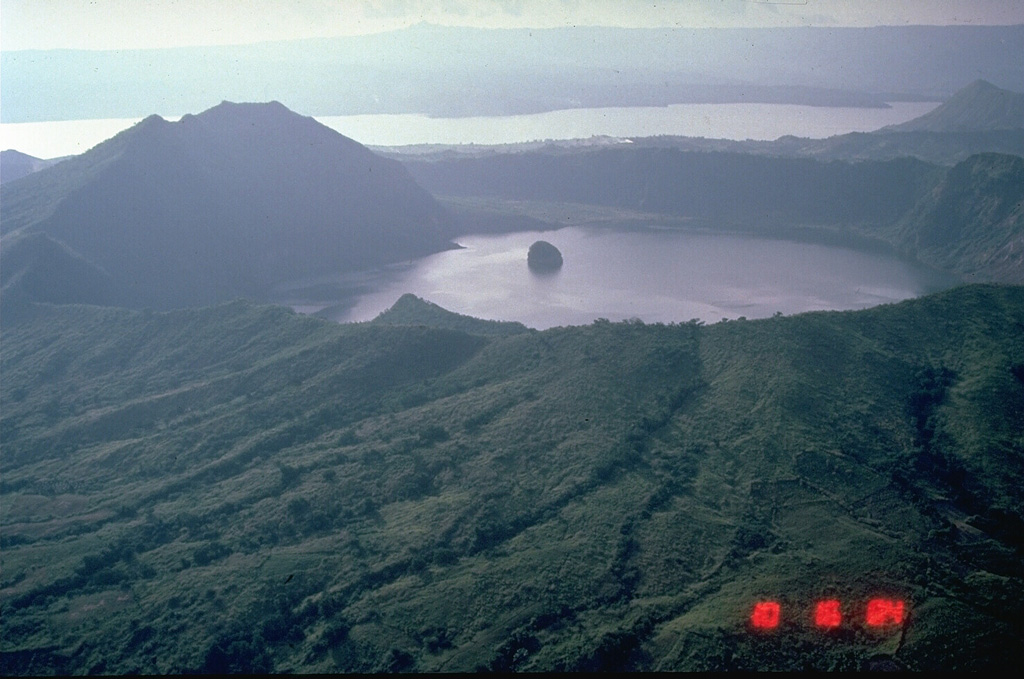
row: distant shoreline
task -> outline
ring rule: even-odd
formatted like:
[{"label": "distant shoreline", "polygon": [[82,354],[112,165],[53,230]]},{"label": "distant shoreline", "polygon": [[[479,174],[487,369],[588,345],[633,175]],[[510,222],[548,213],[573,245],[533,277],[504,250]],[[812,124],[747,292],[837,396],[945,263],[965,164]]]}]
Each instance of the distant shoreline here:
[{"label": "distant shoreline", "polygon": [[[595,137],[624,138],[666,135],[738,140],[773,140],[786,135],[808,138],[824,138],[856,131],[867,132],[915,118],[937,106],[938,102],[891,102],[889,108],[758,103],[678,104],[659,106],[576,108],[507,116],[465,116],[438,118],[423,114],[377,114],[315,117],[319,122],[365,145],[395,149],[416,146],[489,146],[589,139]],[[143,117],[0,123],[0,149],[10,149],[42,159],[50,159],[82,153],[139,122]],[[170,122],[181,116],[164,116]]]}]

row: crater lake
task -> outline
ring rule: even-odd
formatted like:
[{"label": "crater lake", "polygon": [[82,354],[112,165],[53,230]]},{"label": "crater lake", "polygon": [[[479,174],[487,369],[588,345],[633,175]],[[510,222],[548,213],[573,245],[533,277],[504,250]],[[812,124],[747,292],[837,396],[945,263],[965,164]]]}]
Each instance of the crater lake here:
[{"label": "crater lake", "polygon": [[[623,229],[574,225],[554,231],[533,231],[494,235],[467,235],[456,240],[463,247],[379,270],[297,282],[276,290],[275,301],[340,322],[368,321],[389,307],[404,293],[414,294],[454,312],[487,319],[519,321],[532,328],[587,324],[599,318],[618,320],[637,318],[645,322],[685,322],[695,318],[710,324],[724,319],[757,318],[816,310],[851,310],[894,302],[951,287],[957,279],[890,254],[829,245],[733,234],[729,235],[652,227]],[[559,271],[540,275],[527,269],[528,246],[543,238],[561,250],[565,262]]]}]

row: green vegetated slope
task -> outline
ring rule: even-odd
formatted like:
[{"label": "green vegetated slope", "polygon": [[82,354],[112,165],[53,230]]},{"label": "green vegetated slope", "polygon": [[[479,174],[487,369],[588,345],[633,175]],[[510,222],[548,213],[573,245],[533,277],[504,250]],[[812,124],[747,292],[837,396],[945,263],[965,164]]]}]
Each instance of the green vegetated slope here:
[{"label": "green vegetated slope", "polygon": [[395,325],[422,325],[431,327],[458,330],[477,335],[512,335],[531,331],[526,326],[518,322],[484,320],[448,311],[437,305],[407,293],[398,299],[394,305],[377,316],[373,321],[378,324]]},{"label": "green vegetated slope", "polygon": [[891,239],[922,260],[973,279],[995,279],[1016,283],[1024,283],[1024,158],[997,154],[981,154],[970,158],[951,168],[941,182],[909,212],[900,220]]},{"label": "green vegetated slope", "polygon": [[[826,312],[705,326],[614,323],[488,336],[452,329],[447,313],[414,298],[400,304],[411,325],[376,323],[339,326],[277,308],[239,304],[156,314],[86,307],[43,307],[3,333],[0,433],[3,440],[0,665],[6,674],[254,671],[856,669],[894,666],[915,669],[991,669],[1021,662],[1021,607],[1024,603],[1024,287],[974,286],[863,312]],[[875,595],[904,599],[909,612],[905,626],[875,629],[864,624],[864,606]],[[845,622],[831,633],[812,628],[810,608],[822,596],[841,599]],[[783,624],[773,633],[755,633],[747,622],[755,600],[780,601]]]}]

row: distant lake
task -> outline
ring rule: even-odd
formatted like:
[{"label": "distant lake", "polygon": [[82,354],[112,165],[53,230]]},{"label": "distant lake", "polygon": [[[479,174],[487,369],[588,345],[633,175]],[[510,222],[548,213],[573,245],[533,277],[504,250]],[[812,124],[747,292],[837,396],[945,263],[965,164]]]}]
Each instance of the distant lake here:
[{"label": "distant lake", "polygon": [[627,107],[560,110],[536,114],[496,117],[432,118],[421,115],[387,115],[319,117],[320,122],[364,144],[390,146],[430,143],[455,144],[501,144],[553,139],[588,138],[592,136],[629,137],[671,135],[740,140],[773,140],[786,135],[821,138],[852,132],[868,132],[915,118],[934,109],[938,103],[892,103],[890,108],[842,108],[776,104],[689,104],[660,107]]},{"label": "distant lake", "polygon": [[[370,275],[358,281],[367,292],[357,297],[353,307],[324,315],[341,322],[370,320],[393,303],[408,291],[452,311],[481,318],[519,321],[537,330],[560,325],[587,324],[598,318],[618,320],[636,317],[648,322],[684,322],[694,318],[709,322],[741,317],[756,318],[815,310],[859,309],[914,297],[951,286],[953,279],[893,257],[830,246],[733,235],[718,235],[662,229],[614,230],[605,228],[569,227],[553,232],[525,232],[501,235],[473,235],[457,239],[464,249],[444,252]],[[548,240],[562,251],[565,263],[559,273],[537,276],[526,267],[528,245],[539,239]],[[297,309],[311,313],[329,305],[329,299],[312,306],[292,300]],[[338,278],[333,283],[351,287],[355,281]]]},{"label": "distant lake", "polygon": [[[932,110],[938,103],[900,102],[887,109],[867,108],[840,108],[774,104],[690,104],[661,107],[634,107],[561,110],[537,114],[493,117],[435,118],[417,114],[387,114],[317,117],[320,122],[363,144],[385,146],[432,143],[455,144],[499,144],[551,139],[588,138],[592,136],[629,137],[663,135],[677,135],[713,138],[770,140],[786,135],[820,138],[856,131],[870,131],[909,120]],[[15,149],[42,159],[81,153],[138,122],[141,118],[19,123],[0,123],[0,149]],[[164,116],[172,121],[181,116]]]}]

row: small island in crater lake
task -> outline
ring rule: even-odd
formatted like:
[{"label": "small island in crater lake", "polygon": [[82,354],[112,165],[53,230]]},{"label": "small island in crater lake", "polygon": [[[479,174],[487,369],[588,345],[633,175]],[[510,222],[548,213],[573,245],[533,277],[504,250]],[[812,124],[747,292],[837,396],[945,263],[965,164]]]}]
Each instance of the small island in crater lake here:
[{"label": "small island in crater lake", "polygon": [[551,272],[559,270],[563,263],[563,258],[559,250],[553,245],[546,241],[540,240],[535,242],[530,246],[527,259],[528,266],[531,270],[539,272]]}]

